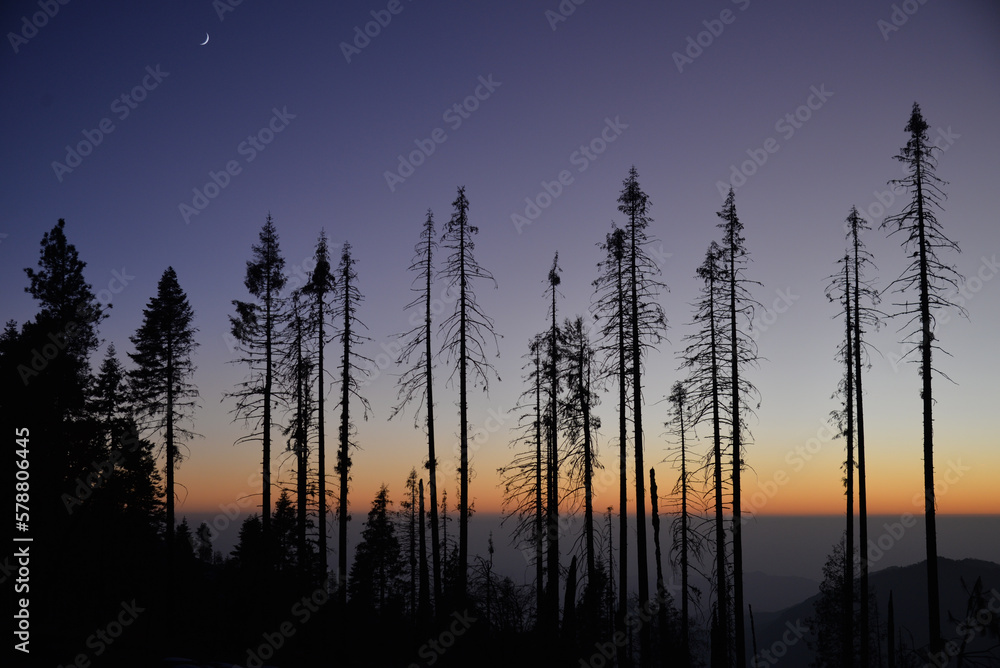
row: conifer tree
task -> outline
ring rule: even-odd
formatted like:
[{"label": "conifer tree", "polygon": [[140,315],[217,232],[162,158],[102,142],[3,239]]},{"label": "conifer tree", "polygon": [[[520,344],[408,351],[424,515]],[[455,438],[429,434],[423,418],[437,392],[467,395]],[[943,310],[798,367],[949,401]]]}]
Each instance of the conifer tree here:
[{"label": "conifer tree", "polygon": [[192,355],[197,346],[194,336],[197,330],[192,325],[193,311],[172,267],[168,267],[159,281],[156,296],[151,298],[143,312],[143,321],[136,333],[130,338],[136,352],[128,354],[136,366],[130,375],[130,383],[140,425],[146,431],[163,437],[166,456],[166,521],[168,546],[174,546],[174,507],[175,489],[174,472],[182,458],[178,451],[178,444],[192,437],[193,433],[184,426],[197,406],[198,391],[190,380],[195,368],[192,361]]},{"label": "conifer tree", "polygon": [[724,515],[725,504],[724,499],[725,478],[723,472],[722,427],[726,417],[722,401],[724,389],[729,381],[724,364],[723,342],[725,337],[723,295],[726,274],[721,246],[712,241],[696,274],[703,282],[700,298],[694,303],[695,313],[692,321],[697,330],[684,338],[688,343],[684,350],[682,366],[690,371],[688,386],[690,401],[694,405],[697,418],[694,423],[709,419],[712,433],[712,450],[708,458],[713,484],[714,510],[714,540],[716,605],[713,617],[713,632],[711,636],[713,665],[729,665],[732,652],[729,633],[730,623],[730,607]]},{"label": "conifer tree", "polygon": [[248,367],[247,376],[229,396],[236,397],[235,418],[240,419],[252,430],[236,442],[252,442],[260,440],[262,447],[262,502],[261,525],[265,543],[270,539],[271,493],[272,483],[270,473],[273,415],[277,397],[274,385],[276,361],[276,340],[280,331],[282,299],[280,295],[287,281],[284,271],[285,262],[280,251],[276,229],[269,213],[258,237],[259,243],[252,246],[252,259],[247,261],[244,284],[254,301],[232,300],[237,314],[230,317],[231,333],[239,347],[239,356],[235,361]]},{"label": "conifer tree", "polygon": [[451,377],[457,372],[459,395],[459,530],[456,596],[460,602],[467,597],[468,565],[469,478],[469,452],[468,392],[470,380],[473,387],[481,383],[487,393],[490,376],[499,378],[487,357],[488,339],[493,339],[493,348],[497,343],[493,320],[483,312],[477,301],[473,283],[480,280],[496,283],[491,273],[480,265],[475,258],[473,237],[479,232],[478,227],[471,225],[468,216],[469,204],[464,187],[460,187],[453,203],[453,213],[445,228],[442,243],[449,252],[441,276],[457,295],[456,310],[440,324],[444,334],[443,351],[456,365]]},{"label": "conifer tree", "polygon": [[941,187],[947,183],[936,175],[938,147],[931,143],[927,134],[928,127],[918,104],[914,102],[905,131],[911,136],[906,144],[894,158],[905,166],[906,177],[890,182],[901,187],[912,197],[900,213],[886,218],[881,226],[903,237],[902,246],[911,260],[901,275],[891,284],[904,296],[904,301],[896,304],[895,316],[907,318],[903,328],[913,327],[904,343],[910,345],[907,354],[919,352],[920,377],[922,381],[924,488],[928,590],[928,621],[931,652],[940,652],[942,645],[938,572],[936,509],[934,486],[933,392],[932,377],[934,373],[945,375],[934,367],[932,359],[933,349],[941,350],[934,333],[935,314],[943,309],[954,308],[965,316],[966,310],[952,300],[961,278],[953,266],[946,264],[940,256],[947,251],[960,252],[959,246],[946,235],[937,217],[946,196]]},{"label": "conifer tree", "polygon": [[748,332],[754,309],[760,305],[751,296],[749,290],[754,283],[745,277],[749,256],[742,233],[743,227],[736,212],[734,191],[731,187],[722,209],[717,214],[721,221],[717,226],[723,230],[722,248],[722,261],[726,267],[724,286],[726,304],[724,318],[727,324],[726,355],[729,366],[729,379],[728,388],[731,398],[730,418],[732,463],[731,475],[732,495],[733,605],[734,647],[737,668],[746,668],[746,651],[744,613],[741,488],[741,475],[744,464],[743,453],[749,434],[745,419],[751,411],[749,399],[758,393],[742,372],[749,366],[756,366],[758,358],[756,344]]},{"label": "conifer tree", "polygon": [[[625,632],[624,622],[627,605],[628,560],[627,459],[628,429],[627,424],[629,401],[628,394],[630,375],[627,363],[631,341],[629,330],[631,323],[628,314],[626,290],[627,278],[625,268],[626,237],[624,230],[616,227],[608,234],[600,247],[606,256],[598,263],[599,275],[593,284],[595,290],[592,310],[599,321],[599,329],[602,377],[616,379],[618,388],[619,496],[619,596],[615,625],[616,631]],[[618,646],[618,660],[621,665],[626,661],[624,647]]]},{"label": "conifer tree", "polygon": [[425,415],[424,425],[427,437],[428,451],[427,463],[430,504],[430,543],[433,572],[434,602],[436,607],[440,606],[442,593],[441,548],[439,533],[437,491],[437,466],[435,432],[433,386],[432,317],[432,286],[435,276],[433,260],[437,244],[432,210],[428,210],[409,270],[417,273],[413,282],[419,286],[412,289],[418,294],[405,308],[422,307],[422,318],[411,320],[412,328],[401,337],[405,340],[396,364],[407,364],[415,354],[418,358],[401,376],[398,383],[397,404],[390,415],[390,419],[403,410],[407,404],[416,401],[415,426],[419,426],[420,407],[424,407]]},{"label": "conifer tree", "polygon": [[368,376],[370,366],[361,366],[361,362],[372,362],[360,354],[357,349],[367,339],[358,331],[366,328],[357,316],[357,309],[363,297],[357,286],[357,274],[354,268],[355,261],[351,255],[351,245],[345,242],[336,275],[339,288],[338,298],[332,316],[340,324],[336,336],[342,351],[339,368],[341,394],[339,404],[341,412],[337,469],[339,480],[339,500],[337,513],[339,526],[338,545],[338,585],[341,602],[345,602],[347,593],[347,549],[348,497],[351,464],[350,451],[353,444],[351,439],[353,426],[350,410],[351,398],[360,403],[363,417],[366,421],[371,410],[367,399],[360,394],[360,377]]},{"label": "conifer tree", "polygon": [[[663,340],[667,327],[665,315],[658,301],[659,293],[667,287],[656,278],[661,271],[646,249],[651,242],[646,231],[651,220],[649,213],[650,202],[648,195],[640,188],[637,169],[633,166],[624,182],[618,201],[618,210],[625,216],[624,229],[626,236],[625,254],[629,283],[628,309],[630,344],[629,348],[632,398],[633,440],[635,463],[636,515],[636,533],[638,564],[638,591],[640,609],[646,609],[649,598],[649,587],[645,508],[643,423],[642,418],[642,384],[643,356]],[[643,665],[649,665],[649,628],[646,624],[639,630]]]},{"label": "conifer tree", "polygon": [[[879,330],[884,315],[878,308],[881,296],[866,276],[866,270],[875,268],[874,259],[861,240],[862,234],[871,229],[853,205],[845,223],[852,266],[853,308],[853,343],[857,458],[858,476],[860,601],[869,601],[869,591],[867,495],[864,406],[862,369],[867,345],[863,336],[868,330]],[[868,668],[870,660],[870,613],[869,606],[862,604],[859,623],[862,630],[861,661],[862,668]]]},{"label": "conifer tree", "polygon": [[331,310],[330,299],[335,295],[336,281],[331,269],[328,245],[325,230],[321,230],[315,253],[315,265],[304,291],[311,299],[311,318],[315,331],[316,375],[318,388],[316,395],[317,404],[316,409],[317,488],[320,568],[321,577],[326,580],[328,571],[327,546],[327,512],[325,414],[326,384],[325,345],[331,341],[326,328],[326,320]]}]

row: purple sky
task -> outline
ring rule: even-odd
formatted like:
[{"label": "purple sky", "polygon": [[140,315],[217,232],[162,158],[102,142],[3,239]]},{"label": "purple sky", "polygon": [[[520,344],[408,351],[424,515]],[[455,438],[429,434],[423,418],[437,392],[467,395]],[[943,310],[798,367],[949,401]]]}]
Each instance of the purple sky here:
[{"label": "purple sky", "polygon": [[[754,376],[763,398],[749,463],[763,480],[782,467],[786,453],[809,438],[836,405],[830,398],[840,372],[832,357],[841,328],[823,290],[844,247],[842,223],[853,203],[880,223],[886,180],[902,175],[892,157],[905,142],[910,105],[917,100],[943,149],[938,175],[950,182],[942,224],[966,252],[949,258],[963,275],[983,278],[967,300],[971,322],[953,317],[939,336],[955,357],[939,363],[959,385],[940,384],[938,422],[942,456],[977,465],[966,489],[983,490],[1000,463],[991,419],[997,400],[1000,282],[990,261],[1000,249],[994,192],[1000,173],[1000,7],[991,2],[911,1],[895,14],[892,2],[761,2],[647,3],[588,0],[557,23],[558,2],[524,3],[402,2],[282,4],[246,1],[220,16],[209,1],[155,4],[69,2],[39,28],[25,27],[40,10],[36,2],[4,3],[0,124],[3,133],[0,304],[3,318],[22,322],[35,313],[22,268],[36,265],[40,237],[63,217],[93,286],[114,307],[100,332],[123,356],[164,268],[173,265],[195,311],[199,343],[196,382],[203,396],[190,457],[177,479],[189,481],[189,509],[218,504],[199,476],[244,494],[259,453],[253,446],[230,447],[242,429],[230,423],[223,395],[243,376],[225,342],[232,299],[245,299],[243,268],[268,211],[274,216],[288,268],[307,267],[319,232],[354,247],[373,359],[407,326],[408,264],[427,207],[443,226],[458,185],[466,185],[479,261],[496,275],[499,287],[479,286],[480,301],[501,334],[498,384],[472,406],[476,426],[514,406],[526,340],[544,326],[543,281],[557,249],[563,268],[561,315],[587,312],[600,242],[614,219],[622,180],[633,163],[652,202],[654,253],[661,258],[670,341],[649,362],[648,404],[658,401],[678,376],[676,359],[698,286],[692,277],[715,230],[721,183],[744,167],[736,196],[762,304],[781,310],[758,323],[762,366]],[[886,447],[872,454],[875,481],[909,475],[885,505],[905,510],[920,483],[917,368],[894,365],[900,323],[891,323],[872,340],[887,357],[872,359],[870,430]],[[398,495],[409,468],[421,464],[422,444],[409,415],[387,424],[396,369],[385,368],[367,390],[376,415],[359,429],[352,505],[365,509],[381,479]],[[497,495],[495,469],[509,458],[507,419],[475,455],[473,494],[488,506]],[[877,230],[866,239],[879,265],[879,288],[898,275],[905,260],[896,240]],[[828,513],[837,511],[837,445],[812,462],[808,479],[828,480]],[[647,409],[651,464],[663,458],[663,404]],[[453,391],[442,386],[438,391],[441,434],[457,432]],[[374,17],[392,20],[347,58],[343,49]],[[399,183],[399,159],[433,143],[434,151]],[[69,172],[66,148],[99,136],[101,142]],[[184,211],[213,178],[223,185],[196,215]],[[542,207],[529,225],[511,217],[526,215],[526,197]],[[988,511],[1000,512],[1000,495],[989,485]],[[614,399],[608,394],[600,411],[614,424]]]}]

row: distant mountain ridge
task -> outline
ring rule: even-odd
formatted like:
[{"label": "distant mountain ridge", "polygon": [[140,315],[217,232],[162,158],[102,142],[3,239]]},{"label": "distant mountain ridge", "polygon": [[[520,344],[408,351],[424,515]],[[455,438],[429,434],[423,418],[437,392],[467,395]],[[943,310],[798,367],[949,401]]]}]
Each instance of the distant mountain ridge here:
[{"label": "distant mountain ridge", "polygon": [[[909,566],[891,567],[870,573],[871,589],[877,600],[877,612],[871,621],[885,628],[889,593],[893,595],[896,632],[910,647],[919,648],[928,644],[926,590],[926,560]],[[966,619],[969,594],[977,579],[982,577],[983,593],[988,602],[994,602],[994,616],[1000,612],[1000,564],[990,561],[971,559],[958,560],[939,558],[939,567],[942,633],[946,641],[960,636],[963,632],[957,626]],[[762,655],[766,650],[774,660],[763,660],[757,665],[809,666],[815,657],[809,646],[809,638],[804,629],[808,619],[814,616],[814,604],[819,597],[817,593],[777,613],[755,615],[758,649]],[[981,632],[970,641],[969,649],[985,650],[989,645]],[[879,649],[885,655],[886,648],[884,638]]]}]

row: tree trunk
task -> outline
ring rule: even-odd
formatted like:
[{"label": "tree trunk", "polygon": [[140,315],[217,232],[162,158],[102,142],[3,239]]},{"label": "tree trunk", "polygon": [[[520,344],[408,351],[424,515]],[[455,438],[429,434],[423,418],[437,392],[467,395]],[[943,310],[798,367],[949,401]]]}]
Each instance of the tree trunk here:
[{"label": "tree trunk", "polygon": [[327,534],[327,517],[325,451],[325,424],[324,401],[325,397],[324,386],[325,379],[324,366],[324,326],[325,322],[324,305],[324,292],[321,291],[317,298],[318,354],[318,414],[317,435],[318,461],[318,514],[320,570],[321,578],[325,586],[328,577]]},{"label": "tree trunk", "polygon": [[856,420],[858,463],[859,546],[860,568],[860,592],[861,610],[860,615],[861,639],[861,668],[869,668],[870,639],[868,561],[868,548],[865,443],[861,363],[862,359],[860,309],[860,270],[858,228],[854,226],[852,231],[854,248],[854,346],[853,350],[856,394]]},{"label": "tree trunk", "polygon": [[[579,370],[581,382],[580,394],[582,399],[584,442],[584,527],[587,556],[587,583],[590,588],[596,581],[596,570],[594,548],[595,541],[594,534],[593,505],[593,477],[590,402],[590,368],[589,361],[586,356],[586,342],[582,341],[581,345]],[[584,371],[587,375],[585,381]]]},{"label": "tree trunk", "polygon": [[729,596],[726,566],[726,551],[723,502],[721,429],[719,367],[715,309],[715,283],[714,278],[710,281],[709,292],[709,307],[713,427],[715,506],[715,525],[717,596],[717,630],[716,643],[719,665],[729,666]]},{"label": "tree trunk", "polygon": [[461,221],[459,242],[460,250],[460,308],[459,341],[460,447],[459,550],[457,570],[456,595],[458,605],[465,602],[467,590],[468,550],[468,485],[469,481],[468,458],[468,412],[467,389],[467,288],[465,249],[466,225],[463,212]]},{"label": "tree trunk", "polygon": [[921,163],[922,157],[919,144],[916,157],[917,215],[919,254],[919,273],[920,311],[922,331],[921,348],[921,373],[922,379],[924,478],[928,595],[928,615],[930,646],[932,653],[941,651],[942,642],[940,624],[940,613],[935,498],[934,485],[933,440],[932,355],[933,336],[930,304],[927,247],[923,202]]},{"label": "tree trunk", "polygon": [[[636,213],[633,209],[630,227],[630,257],[631,291],[630,313],[631,321],[631,339],[633,410],[636,504],[636,529],[638,565],[638,592],[640,609],[646,611],[649,597],[647,553],[646,548],[645,501],[642,418],[641,373],[641,351],[639,345],[639,325],[637,283]],[[643,666],[649,666],[649,624],[640,627],[640,645],[642,649],[641,661]]]},{"label": "tree trunk", "polygon": [[[617,265],[618,322],[619,382],[619,464],[620,468],[619,529],[619,605],[617,613],[617,631],[625,633],[625,617],[627,609],[628,564],[627,475],[627,375],[625,343],[625,311],[622,261],[619,257]],[[619,645],[618,657],[620,666],[627,665],[627,650]]]},{"label": "tree trunk", "polygon": [[339,492],[339,502],[338,521],[339,525],[338,546],[338,582],[341,604],[346,603],[347,593],[347,559],[348,489],[350,458],[349,453],[349,431],[350,421],[349,414],[351,329],[349,301],[350,297],[350,270],[344,272],[343,296],[344,302],[344,330],[342,334],[343,350],[342,357],[340,450],[338,454]]},{"label": "tree trunk", "polygon": [[730,351],[732,402],[732,490],[733,500],[732,515],[733,537],[733,604],[736,662],[737,668],[746,668],[746,651],[743,606],[743,580],[741,492],[742,447],[741,428],[737,325],[736,324],[736,307],[735,228],[731,227],[729,243],[729,285]]},{"label": "tree trunk", "polygon": [[441,546],[439,538],[436,471],[437,467],[435,446],[433,389],[432,370],[433,366],[431,320],[431,245],[428,240],[428,262],[425,292],[425,343],[427,416],[426,420],[428,444],[428,461],[427,465],[429,478],[431,544],[434,580],[434,606],[436,611],[440,609],[442,590],[441,555]]},{"label": "tree trunk", "polygon": [[853,666],[854,616],[853,591],[854,569],[854,518],[853,449],[854,445],[853,384],[853,330],[850,297],[851,291],[848,261],[846,256],[844,270],[845,286],[846,338],[845,344],[846,386],[846,439],[847,445],[846,468],[846,514],[843,607],[842,642],[842,666]]}]

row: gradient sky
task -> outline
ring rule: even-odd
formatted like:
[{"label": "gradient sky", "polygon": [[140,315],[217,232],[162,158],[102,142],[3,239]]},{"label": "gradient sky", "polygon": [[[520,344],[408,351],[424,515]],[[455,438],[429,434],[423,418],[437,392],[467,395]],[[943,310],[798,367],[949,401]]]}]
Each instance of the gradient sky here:
[{"label": "gradient sky", "polygon": [[[371,341],[362,352],[375,360],[408,325],[409,260],[428,206],[443,226],[458,185],[466,185],[478,260],[496,275],[498,287],[478,285],[480,303],[498,324],[500,381],[471,402],[472,427],[496,426],[474,452],[471,491],[480,512],[500,507],[498,467],[506,463],[526,341],[545,324],[544,280],[556,250],[563,268],[561,316],[587,312],[601,241],[615,219],[620,184],[633,164],[652,203],[654,254],[661,259],[670,339],[647,361],[646,461],[657,465],[661,488],[669,488],[677,474],[667,462],[663,397],[673,381],[698,284],[692,276],[716,230],[720,181],[767,145],[774,151],[736,191],[760,303],[776,310],[757,323],[761,366],[750,374],[763,398],[747,456],[744,499],[755,514],[837,513],[844,503],[838,466],[844,446],[823,433],[840,370],[833,356],[842,327],[823,291],[845,246],[842,223],[853,203],[880,223],[888,180],[902,175],[892,157],[906,141],[905,124],[916,100],[942,148],[938,176],[950,182],[941,222],[964,253],[945,257],[969,280],[967,321],[952,314],[937,334],[953,356],[936,362],[956,383],[936,381],[936,459],[941,513],[1000,513],[1000,457],[993,417],[997,408],[1000,228],[993,199],[1000,172],[1000,5],[985,1],[904,3],[914,14],[896,13],[892,2],[759,2],[643,3],[590,0],[556,23],[559,3],[366,2],[282,4],[246,1],[223,13],[206,0],[195,3],[66,3],[35,32],[23,24],[40,10],[35,2],[4,3],[2,62],[0,277],[1,317],[23,322],[35,313],[22,267],[36,266],[40,237],[63,217],[95,292],[114,306],[100,333],[123,357],[161,274],[172,264],[194,308],[200,346],[195,360],[201,401],[189,454],[176,478],[184,487],[178,513],[212,510],[259,490],[259,446],[232,444],[243,432],[223,397],[243,376],[226,341],[232,299],[247,299],[243,269],[268,211],[275,221],[288,268],[307,268],[319,231],[353,246]],[[900,363],[899,322],[893,321],[869,339],[880,350],[866,378],[870,512],[920,512],[922,456],[917,367]],[[382,481],[399,499],[408,470],[424,461],[425,443],[410,414],[388,423],[397,368],[380,368],[366,391],[375,415],[359,424],[350,503],[361,517]],[[456,392],[443,384],[448,368],[437,371],[439,453],[448,468],[457,429]],[[880,289],[899,275],[906,261],[897,240],[876,229],[865,238],[878,263]],[[572,179],[532,223],[518,228],[511,219],[566,169]],[[229,164],[235,173],[202,211],[186,220],[180,208]],[[388,186],[385,173],[434,135],[435,151],[402,182]],[[52,166],[103,124],[114,129],[70,173]],[[373,20],[372,12],[392,20],[347,60],[342,46]],[[279,130],[260,151],[243,142],[269,126]],[[614,397],[607,393],[599,410],[607,425],[616,425]],[[617,482],[609,478],[596,507],[617,503]],[[480,87],[466,119],[448,111]],[[599,155],[579,152],[603,133],[610,141]],[[607,466],[614,466],[610,428],[600,438]],[[813,437],[823,446],[811,457],[794,454]],[[145,82],[133,110],[120,98]],[[292,462],[276,456],[274,466],[289,480]],[[446,472],[450,501],[457,486]],[[784,120],[798,109],[804,122]]]}]

